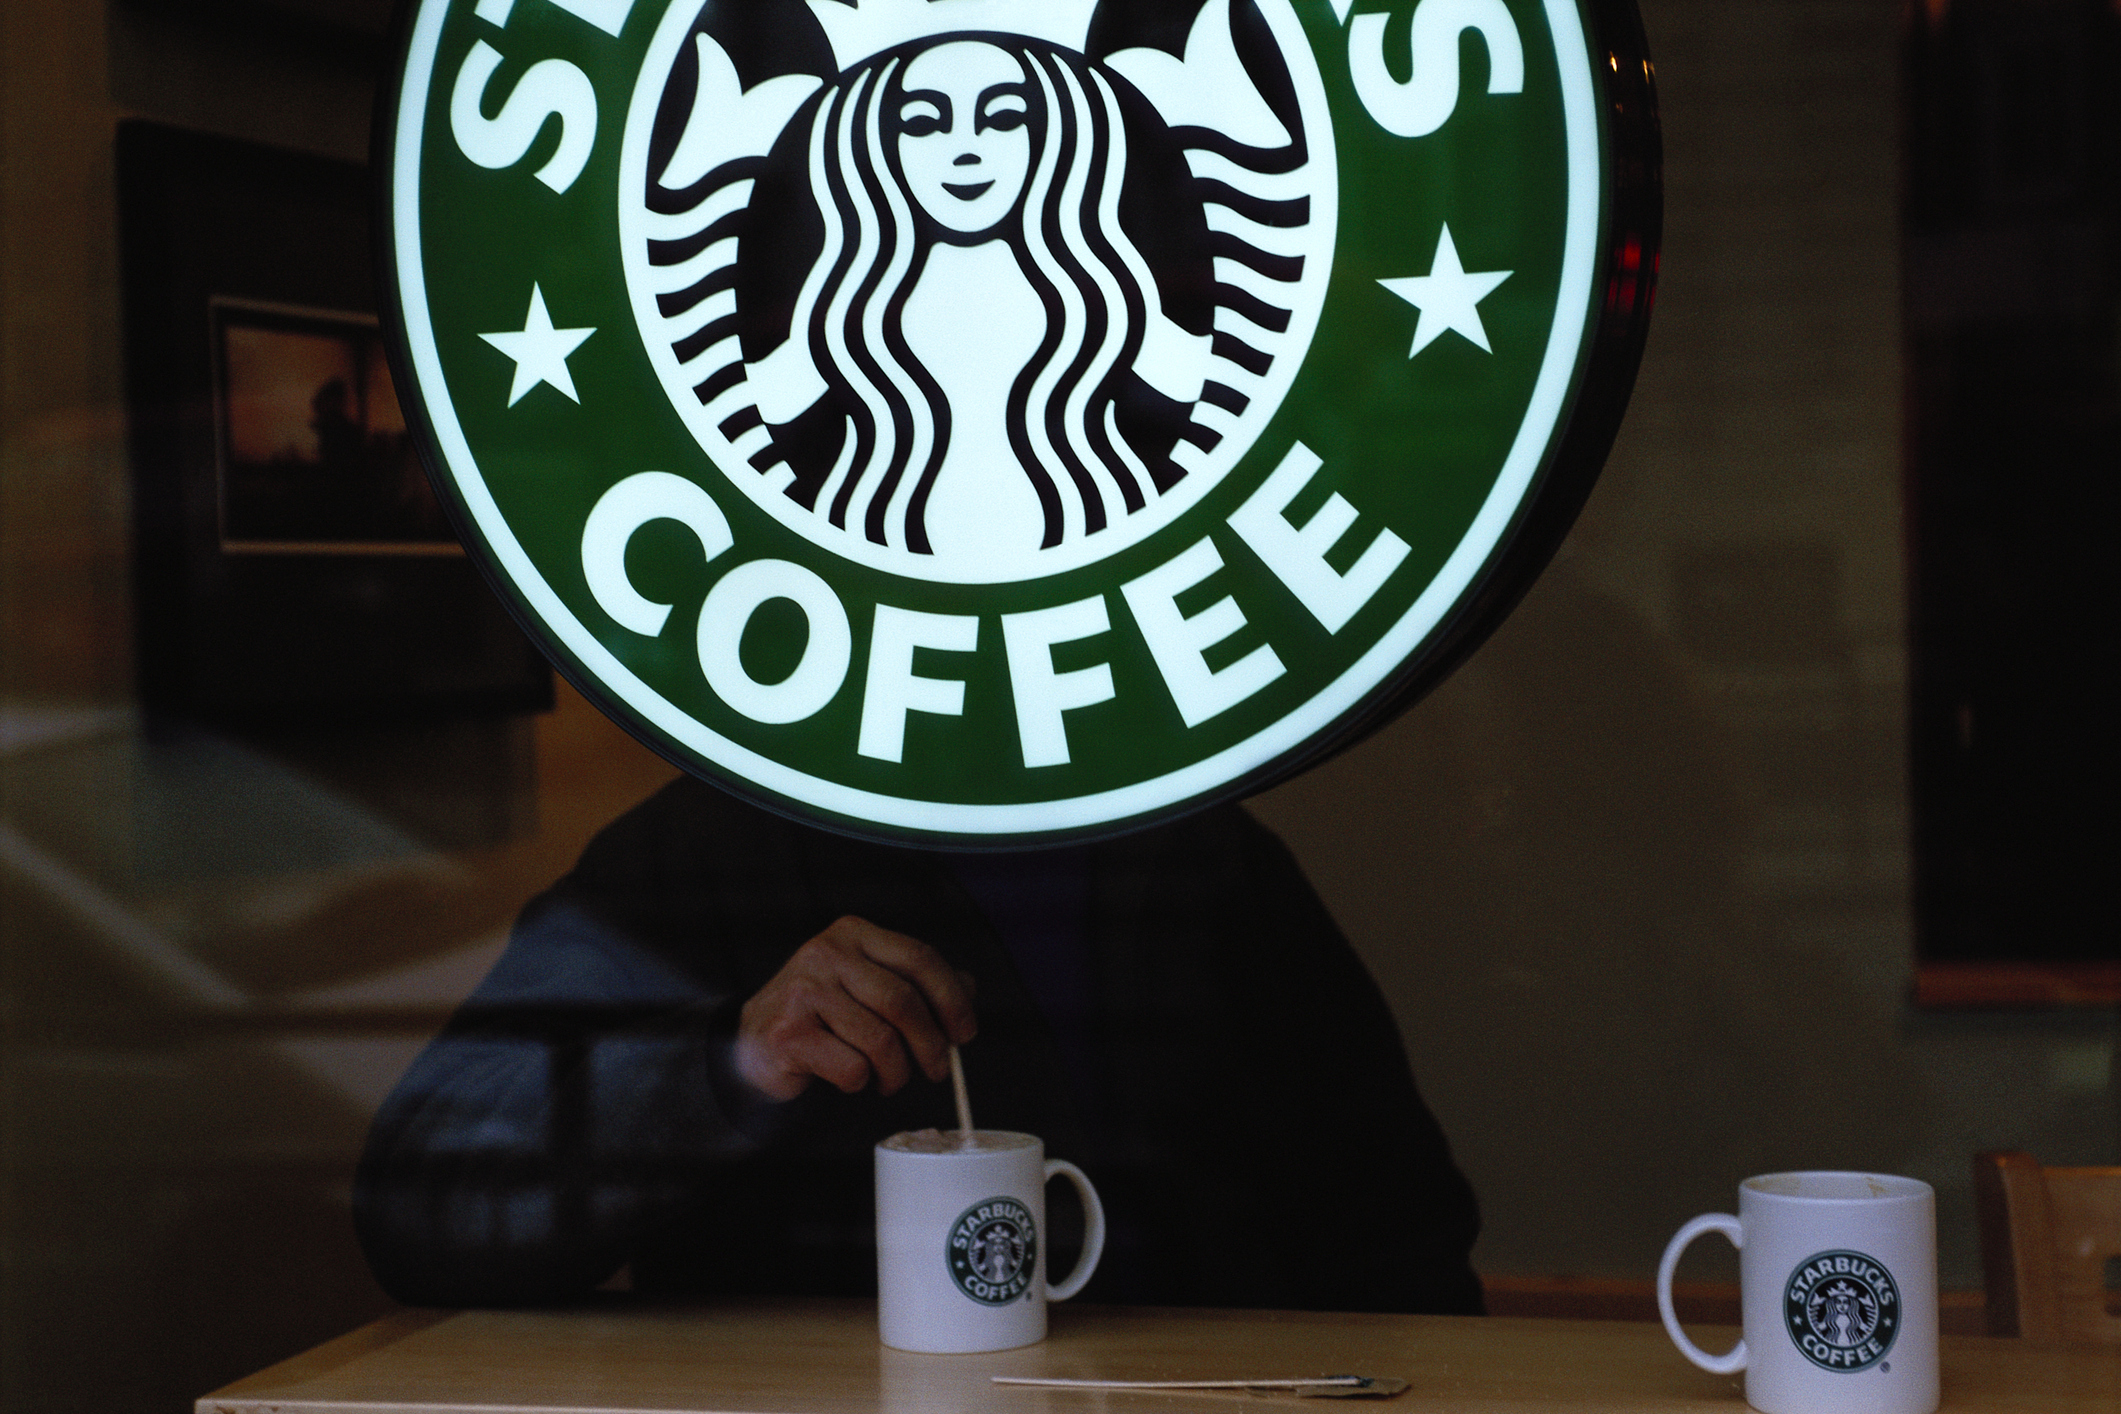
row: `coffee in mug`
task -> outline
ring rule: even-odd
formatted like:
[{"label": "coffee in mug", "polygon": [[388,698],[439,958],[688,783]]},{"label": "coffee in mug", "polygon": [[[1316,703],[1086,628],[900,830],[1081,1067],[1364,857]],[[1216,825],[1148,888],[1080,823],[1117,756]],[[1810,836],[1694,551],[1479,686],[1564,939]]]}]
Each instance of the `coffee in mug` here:
[{"label": "coffee in mug", "polygon": [[[1071,1298],[1090,1280],[1101,1254],[1105,1227],[1101,1203],[1089,1179],[1071,1163],[1045,1159],[1042,1140],[1029,1134],[987,1130],[970,1132],[926,1130],[897,1134],[877,1145],[875,1158],[880,1336],[885,1346],[924,1353],[965,1353],[1004,1350],[1036,1343],[1047,1334],[1046,1303]],[[1056,1175],[1070,1179],[1081,1197],[1086,1217],[1083,1249],[1073,1271],[1058,1285],[1046,1282],[1045,1184]]]},{"label": "coffee in mug", "polygon": [[[1684,1355],[1702,1369],[1722,1375],[1744,1371],[1746,1401],[1764,1414],[1933,1414],[1939,1405],[1938,1314],[1933,1189],[1916,1179],[1846,1172],[1798,1172],[1751,1177],[1739,1186],[1739,1215],[1713,1214],[1695,1218],[1680,1229],[1666,1249],[1658,1275],[1658,1306],[1668,1332]],[[1723,1233],[1741,1252],[1742,1340],[1723,1356],[1704,1353],[1683,1334],[1672,1304],[1672,1280],[1680,1255],[1697,1235]]]}]

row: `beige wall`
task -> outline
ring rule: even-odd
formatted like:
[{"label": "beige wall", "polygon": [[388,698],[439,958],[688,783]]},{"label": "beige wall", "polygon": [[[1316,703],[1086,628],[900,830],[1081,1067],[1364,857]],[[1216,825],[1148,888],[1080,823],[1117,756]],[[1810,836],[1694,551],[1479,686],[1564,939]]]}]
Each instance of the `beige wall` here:
[{"label": "beige wall", "polygon": [[[1963,1175],[1974,1148],[2024,1145],[2051,1162],[2121,1160],[2113,1015],[1922,1016],[1910,1007],[1898,513],[1893,0],[1645,0],[1666,108],[1671,206],[1662,303],[1639,395],[1610,470],[1556,566],[1489,646],[1443,690],[1369,744],[1260,800],[1392,994],[1422,1080],[1486,1203],[1485,1271],[1643,1276],[1681,1218],[1727,1202],[1738,1177],[1773,1166],[1860,1165],[1918,1173],[1942,1189],[1946,1280],[1976,1282]],[[363,777],[450,747],[442,738],[371,740],[358,752],[259,752],[221,741],[148,739],[130,713],[129,592],[110,136],[122,112],[353,157],[365,147],[366,95],[356,63],[255,38],[238,41],[93,0],[8,0],[0,9],[0,1166],[0,1409],[171,1409],[233,1374],[330,1334],[380,1306],[344,1228],[346,1176],[368,1112],[418,1039],[244,1031],[244,1007],[446,1002],[474,980],[516,903],[568,862],[590,831],[669,773],[572,696],[525,734],[481,743],[510,760],[536,822],[481,848],[435,848],[423,806]]]}]

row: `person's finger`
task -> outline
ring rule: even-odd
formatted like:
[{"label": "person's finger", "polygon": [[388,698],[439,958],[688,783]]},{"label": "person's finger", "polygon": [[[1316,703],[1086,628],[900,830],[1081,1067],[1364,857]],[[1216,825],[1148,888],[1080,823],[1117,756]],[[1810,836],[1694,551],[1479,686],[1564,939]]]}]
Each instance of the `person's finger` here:
[{"label": "person's finger", "polygon": [[928,1001],[918,987],[899,973],[864,959],[850,960],[842,974],[842,984],[854,999],[893,1027],[929,1079],[937,1082],[948,1077],[948,1044]]},{"label": "person's finger", "polygon": [[831,1033],[865,1057],[877,1078],[880,1091],[886,1095],[897,1093],[912,1077],[912,1064],[898,1029],[843,989],[823,993],[818,1000],[817,1014]]},{"label": "person's finger", "polygon": [[799,1097],[809,1086],[815,1073],[794,1057],[794,1038],[786,1038],[779,1044],[770,1043],[758,1036],[740,1033],[736,1043],[735,1062],[738,1075],[750,1087],[772,1101],[785,1103]]},{"label": "person's finger", "polygon": [[846,918],[834,927],[842,939],[858,944],[864,954],[908,980],[920,990],[949,1041],[964,1045],[976,1035],[977,1023],[972,991],[965,979],[930,945],[857,918]]},{"label": "person's finger", "polygon": [[871,1065],[864,1055],[837,1035],[821,1026],[815,1026],[791,1038],[781,1048],[786,1058],[804,1075],[815,1075],[848,1095],[858,1093],[866,1086],[872,1073]]}]

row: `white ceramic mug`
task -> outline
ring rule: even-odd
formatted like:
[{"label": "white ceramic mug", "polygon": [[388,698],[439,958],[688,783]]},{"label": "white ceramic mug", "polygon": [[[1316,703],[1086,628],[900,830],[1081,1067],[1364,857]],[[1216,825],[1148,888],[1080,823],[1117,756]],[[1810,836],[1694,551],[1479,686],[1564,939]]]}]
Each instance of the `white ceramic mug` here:
[{"label": "white ceramic mug", "polygon": [[[1746,1401],[1764,1414],[1933,1414],[1939,1404],[1938,1315],[1933,1189],[1917,1179],[1844,1172],[1798,1172],[1753,1177],[1739,1185],[1739,1216],[1711,1213],[1681,1227],[1664,1252],[1658,1276],[1658,1307],[1670,1336],[1689,1360],[1714,1374],[1745,1373]],[[1681,1254],[1695,1238],[1710,1231],[1724,1234],[1741,1253],[1742,1339],[1729,1353],[1715,1357],[1700,1350],[1684,1334],[1674,1312],[1671,1281]]]},{"label": "white ceramic mug", "polygon": [[[964,1145],[958,1135],[924,1131],[893,1136],[876,1146],[877,1243],[880,1335],[885,1346],[924,1353],[968,1353],[1010,1349],[1039,1342],[1047,1333],[1046,1304],[1074,1296],[1092,1276],[1103,1248],[1105,1227],[1101,1203],[1089,1179],[1071,1163],[1045,1160],[1042,1140],[1028,1134],[980,1130]],[[1068,1178],[1079,1192],[1086,1216],[1083,1248],[1074,1270],[1058,1285],[1046,1281],[1045,1184],[1056,1175]]]}]

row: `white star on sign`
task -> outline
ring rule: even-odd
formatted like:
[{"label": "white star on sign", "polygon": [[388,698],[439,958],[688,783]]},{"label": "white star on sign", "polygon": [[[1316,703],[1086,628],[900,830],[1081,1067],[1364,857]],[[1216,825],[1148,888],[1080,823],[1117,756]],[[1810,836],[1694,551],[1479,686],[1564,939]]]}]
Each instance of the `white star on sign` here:
[{"label": "white star on sign", "polygon": [[1447,331],[1456,331],[1485,352],[1493,353],[1477,306],[1515,272],[1511,271],[1468,273],[1464,268],[1448,226],[1444,226],[1429,276],[1379,280],[1380,284],[1421,311],[1409,358],[1418,355]]},{"label": "white star on sign", "polygon": [[596,330],[592,328],[555,329],[539,287],[535,282],[523,330],[483,333],[478,336],[516,362],[516,369],[508,405],[512,408],[540,383],[548,383],[578,405],[580,401],[566,359]]}]

